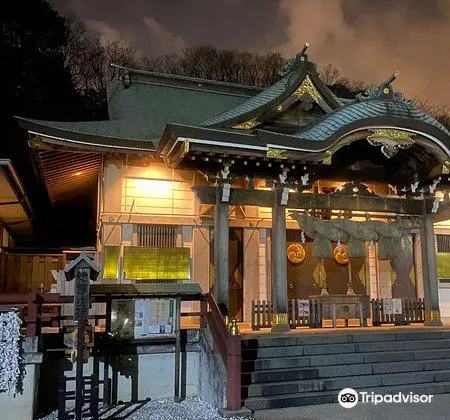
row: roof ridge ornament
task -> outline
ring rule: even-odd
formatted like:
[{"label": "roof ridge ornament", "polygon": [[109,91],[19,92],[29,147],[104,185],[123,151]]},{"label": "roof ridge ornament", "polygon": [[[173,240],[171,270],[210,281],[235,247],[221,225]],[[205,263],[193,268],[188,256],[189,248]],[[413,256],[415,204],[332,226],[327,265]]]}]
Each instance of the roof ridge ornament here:
[{"label": "roof ridge ornament", "polygon": [[306,61],[307,59],[306,51],[310,45],[308,42],[305,42],[302,48],[296,55],[296,56],[285,60],[282,71],[280,73],[281,77],[286,75],[299,65],[299,63]]},{"label": "roof ridge ornament", "polygon": [[391,84],[395,81],[399,74],[399,71],[395,71],[392,75],[388,77],[385,81],[377,86],[373,86],[368,88],[363,92],[356,95],[356,100],[360,101],[378,99],[384,100],[388,100],[399,101],[404,103],[412,107],[412,102],[404,98],[401,92],[392,88]]}]

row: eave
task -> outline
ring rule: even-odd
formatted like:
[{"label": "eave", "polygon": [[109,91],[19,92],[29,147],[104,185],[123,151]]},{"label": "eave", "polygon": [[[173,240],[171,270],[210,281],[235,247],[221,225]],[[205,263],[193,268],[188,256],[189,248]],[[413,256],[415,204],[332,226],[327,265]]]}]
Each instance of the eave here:
[{"label": "eave", "polygon": [[32,232],[32,227],[31,222],[34,216],[33,210],[20,180],[10,160],[4,159],[0,159],[0,185],[1,189],[0,214],[0,224],[4,227],[14,236],[31,236]]},{"label": "eave", "polygon": [[[97,132],[81,131],[71,128],[71,123],[66,123],[50,122],[26,119],[27,118],[15,117],[22,128],[26,129],[31,136],[35,136],[43,143],[75,149],[79,150],[92,151],[103,153],[107,152],[118,153],[145,154],[153,154],[155,150],[155,146],[153,140],[138,140],[134,138],[102,135]],[[54,124],[65,124],[67,128],[63,128],[51,125]],[[99,121],[98,124],[102,124],[112,122],[110,121]],[[125,123],[132,125],[133,121]]]}]

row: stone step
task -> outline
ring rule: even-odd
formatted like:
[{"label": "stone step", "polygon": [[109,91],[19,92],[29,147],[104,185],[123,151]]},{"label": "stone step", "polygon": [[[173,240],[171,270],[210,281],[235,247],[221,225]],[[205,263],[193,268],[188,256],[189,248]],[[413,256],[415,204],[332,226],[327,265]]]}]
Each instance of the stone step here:
[{"label": "stone step", "polygon": [[347,353],[319,355],[301,355],[290,357],[276,357],[258,358],[255,360],[244,359],[242,363],[242,372],[248,372],[260,370],[281,369],[324,366],[339,365],[389,363],[394,362],[421,361],[437,359],[450,359],[450,347],[445,349],[427,349],[421,350],[374,352],[362,353]]},{"label": "stone step", "polygon": [[446,330],[432,331],[401,331],[389,332],[385,331],[381,332],[369,332],[361,331],[357,333],[341,332],[330,330],[326,335],[322,332],[315,334],[309,334],[293,336],[275,337],[266,337],[254,339],[250,338],[242,339],[242,349],[252,349],[264,347],[295,346],[300,345],[304,346],[313,345],[340,344],[351,343],[379,342],[394,341],[433,340],[450,339],[450,329]]},{"label": "stone step", "polygon": [[447,370],[450,366],[450,359],[438,359],[429,361],[419,360],[421,361],[390,362],[367,364],[362,363],[358,364],[340,365],[318,366],[311,368],[291,368],[279,369],[259,370],[252,372],[246,372],[242,374],[242,385],[249,385],[250,383],[273,382],[301,379],[319,379],[343,376],[350,376],[391,373],[414,372],[433,370]]},{"label": "stone step", "polygon": [[249,385],[252,383],[277,382],[280,381],[301,380],[306,379],[314,379],[318,377],[318,369],[312,368],[307,369],[286,369],[258,371],[245,373],[242,373],[241,381],[242,385]]},{"label": "stone step", "polygon": [[284,357],[308,355],[322,355],[352,353],[376,353],[394,351],[432,349],[450,349],[450,339],[429,339],[427,340],[416,340],[400,341],[378,342],[351,343],[312,345],[282,345],[274,347],[244,348],[242,354],[244,360],[253,360],[261,358],[267,358]]},{"label": "stone step", "polygon": [[[325,391],[301,393],[283,395],[250,397],[245,399],[243,402],[246,408],[253,410],[259,410],[280,408],[311,405],[331,403],[337,403],[337,396],[340,390],[334,390],[330,391]],[[441,394],[450,392],[450,381],[445,382],[423,383],[418,384],[394,386],[388,386],[373,388],[365,388],[357,389],[357,391],[374,392],[378,394],[394,394],[400,392],[407,393],[412,392],[418,394]]]},{"label": "stone step", "polygon": [[431,339],[427,340],[417,340],[382,342],[371,342],[361,343],[355,344],[355,348],[356,352],[379,352],[388,351],[409,350],[432,349],[441,349],[450,348],[450,339],[439,339],[437,340]]},{"label": "stone step", "polygon": [[346,343],[344,344],[314,345],[306,346],[297,345],[293,346],[264,347],[256,349],[243,349],[242,354],[244,360],[254,360],[260,358],[269,358],[308,355],[354,353],[356,350],[356,344],[350,343]]},{"label": "stone step", "polygon": [[373,388],[386,386],[405,385],[409,385],[419,383],[429,383],[450,381],[450,370],[443,370],[441,371],[431,371],[407,372],[400,375],[396,373],[384,374],[375,374],[352,376],[343,376],[331,378],[299,380],[259,383],[254,383],[248,386],[243,386],[243,397],[271,396],[319,391],[323,391],[340,390],[344,388],[352,388],[356,389],[363,388]]}]

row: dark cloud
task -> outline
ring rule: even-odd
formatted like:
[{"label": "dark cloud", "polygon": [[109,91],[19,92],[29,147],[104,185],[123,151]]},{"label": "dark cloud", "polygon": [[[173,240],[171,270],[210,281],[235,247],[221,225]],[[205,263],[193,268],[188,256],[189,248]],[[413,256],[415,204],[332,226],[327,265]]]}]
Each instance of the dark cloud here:
[{"label": "dark cloud", "polygon": [[258,52],[279,50],[286,55],[294,55],[306,39],[311,43],[310,58],[319,64],[334,63],[344,75],[371,83],[380,82],[395,70],[400,70],[400,76],[395,85],[410,97],[417,95],[438,104],[449,104],[450,88],[446,78],[450,68],[449,40],[450,36],[450,0],[380,0],[376,1],[358,0],[127,0],[54,0],[57,7],[64,12],[75,12],[90,29],[99,33],[105,39],[122,39],[144,55],[154,55],[179,52],[184,47],[208,43],[220,48],[247,50]]}]

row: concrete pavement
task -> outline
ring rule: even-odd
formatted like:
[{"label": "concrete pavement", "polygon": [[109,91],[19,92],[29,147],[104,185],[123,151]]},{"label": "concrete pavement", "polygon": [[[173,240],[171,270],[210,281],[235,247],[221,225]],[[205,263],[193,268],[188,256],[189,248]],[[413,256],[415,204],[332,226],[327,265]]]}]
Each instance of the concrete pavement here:
[{"label": "concrete pavement", "polygon": [[403,403],[380,403],[379,405],[358,403],[358,405],[352,408],[346,409],[342,407],[337,403],[300,407],[257,411],[254,416],[254,420],[446,420],[450,419],[450,394],[434,395],[431,403],[411,403],[407,404]]}]

